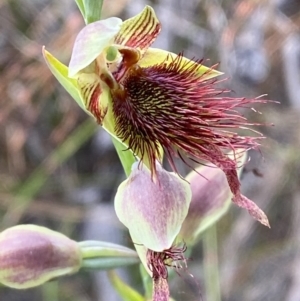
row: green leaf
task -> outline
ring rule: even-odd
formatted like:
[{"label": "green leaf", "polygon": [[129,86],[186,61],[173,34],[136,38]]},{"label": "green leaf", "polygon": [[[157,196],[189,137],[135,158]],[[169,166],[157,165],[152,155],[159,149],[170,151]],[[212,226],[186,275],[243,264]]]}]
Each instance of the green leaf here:
[{"label": "green leaf", "polygon": [[122,280],[114,271],[109,271],[108,274],[108,276],[110,280],[112,285],[116,291],[117,291],[124,301],[144,301],[144,297],[127,284],[124,282]]},{"label": "green leaf", "polygon": [[84,5],[83,0],[75,0],[76,3],[84,19],[85,19],[85,9]]},{"label": "green leaf", "polygon": [[147,300],[150,300],[152,296],[152,291],[153,283],[152,279],[149,274],[146,270],[143,264],[140,264],[140,273],[143,285],[145,292],[145,296]]},{"label": "green leaf", "polygon": [[84,15],[85,23],[88,24],[97,21],[101,19],[101,14],[103,2],[103,0],[80,0],[83,1],[84,9]]},{"label": "green leaf", "polygon": [[86,109],[79,93],[78,87],[77,84],[77,80],[69,78],[68,75],[68,67],[63,64],[58,60],[50,53],[43,46],[43,55],[46,62],[51,72],[65,89],[72,97],[83,110],[88,114],[92,116]]}]

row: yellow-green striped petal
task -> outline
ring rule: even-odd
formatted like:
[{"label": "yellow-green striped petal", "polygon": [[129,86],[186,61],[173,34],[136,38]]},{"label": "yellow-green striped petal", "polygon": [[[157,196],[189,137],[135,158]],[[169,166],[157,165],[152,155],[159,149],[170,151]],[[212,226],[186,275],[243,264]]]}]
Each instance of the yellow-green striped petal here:
[{"label": "yellow-green striped petal", "polygon": [[116,44],[139,49],[143,52],[151,45],[161,30],[161,26],[152,7],[146,6],[143,11],[139,14],[123,22],[120,30],[116,36],[114,42]]},{"label": "yellow-green striped petal", "polygon": [[[156,65],[165,64],[167,66],[174,61],[174,60],[178,55],[174,53],[159,49],[155,48],[149,48],[141,59],[137,64],[141,67],[148,67]],[[199,64],[199,69],[198,67],[197,71],[199,75],[203,74],[203,80],[208,79],[209,79],[222,75],[223,73],[214,69],[205,66],[201,64]],[[181,61],[182,70],[186,70],[185,69],[184,67],[188,68],[192,65],[189,63],[193,62],[189,59],[182,56]]]}]

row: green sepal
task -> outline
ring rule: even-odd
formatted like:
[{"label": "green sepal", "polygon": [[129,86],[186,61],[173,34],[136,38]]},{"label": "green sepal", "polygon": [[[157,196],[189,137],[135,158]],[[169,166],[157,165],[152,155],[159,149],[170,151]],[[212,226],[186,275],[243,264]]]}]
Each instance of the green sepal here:
[{"label": "green sepal", "polygon": [[84,19],[85,19],[85,9],[84,5],[83,0],[75,0],[76,3]]},{"label": "green sepal", "polygon": [[68,67],[62,63],[58,60],[50,53],[43,46],[43,55],[46,62],[50,70],[59,82],[64,88],[84,111],[91,116],[93,115],[88,111],[86,109],[80,95],[77,84],[77,80],[68,77]]},{"label": "green sepal", "polygon": [[109,279],[112,285],[116,291],[121,297],[124,301],[145,301],[144,297],[141,295],[135,290],[127,284],[113,271],[109,271],[108,274]]},{"label": "green sepal", "polygon": [[[145,54],[138,64],[143,68],[147,68],[147,67],[155,65],[164,64],[167,66],[173,62],[176,57],[179,55],[165,50],[154,48],[149,48]],[[207,67],[201,63],[198,66],[196,73],[199,75],[201,75],[203,80],[208,80],[224,74],[217,70],[212,67]],[[181,66],[182,70],[192,67],[190,65],[195,63],[188,58],[182,57],[181,60]]]}]

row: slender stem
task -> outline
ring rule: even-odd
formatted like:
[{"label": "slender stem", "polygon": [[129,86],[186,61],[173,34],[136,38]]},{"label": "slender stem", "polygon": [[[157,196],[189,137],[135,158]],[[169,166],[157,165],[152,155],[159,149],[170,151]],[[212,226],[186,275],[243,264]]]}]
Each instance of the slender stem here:
[{"label": "slender stem", "polygon": [[138,258],[137,253],[133,250],[123,246],[110,243],[108,243],[97,241],[86,241],[82,242],[79,242],[78,245],[80,246],[81,254],[83,259],[90,259],[100,257],[98,258],[105,257],[119,257]]},{"label": "slender stem", "polygon": [[217,236],[216,225],[214,224],[206,230],[203,234],[203,241],[204,263],[204,268],[206,299],[208,300],[221,301],[220,283],[219,279],[218,258],[218,251]]},{"label": "slender stem", "polygon": [[112,135],[112,141],[118,154],[119,158],[121,162],[125,173],[127,177],[130,175],[132,165],[135,161],[135,159],[131,151],[130,150],[126,150],[125,146],[115,138]]},{"label": "slender stem", "polygon": [[102,269],[102,270],[115,268],[123,266],[127,266],[132,264],[136,264],[140,262],[139,258],[136,252],[133,250],[123,246],[105,242],[99,241],[84,241],[78,243],[83,261],[81,267],[85,269]]},{"label": "slender stem", "polygon": [[138,264],[140,261],[139,257],[133,258],[125,258],[118,257],[120,258],[112,257],[102,257],[104,258],[99,257],[99,258],[84,259],[81,265],[81,269],[90,270],[105,270],[114,269],[122,267],[126,267],[130,265]]}]

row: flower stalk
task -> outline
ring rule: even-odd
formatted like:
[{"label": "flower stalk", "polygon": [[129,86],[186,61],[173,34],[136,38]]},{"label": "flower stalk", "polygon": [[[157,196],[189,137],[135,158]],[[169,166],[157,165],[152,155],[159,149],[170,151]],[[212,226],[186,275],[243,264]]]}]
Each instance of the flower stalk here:
[{"label": "flower stalk", "polygon": [[41,285],[54,278],[78,272],[80,268],[90,269],[105,270],[126,266],[140,262],[136,252],[126,247],[106,242],[98,241],[89,241],[77,242],[60,233],[41,226],[33,225],[19,225],[7,229],[0,233],[0,283],[12,288],[25,289]]},{"label": "flower stalk", "polygon": [[81,252],[82,260],[81,268],[86,269],[106,270],[139,263],[140,261],[137,253],[133,250],[123,246],[111,243],[99,241],[84,241],[78,243]]}]

